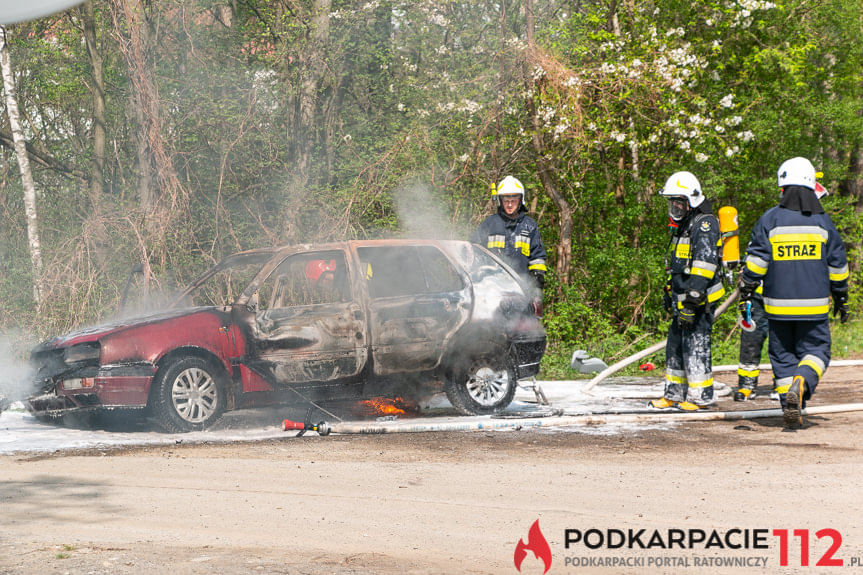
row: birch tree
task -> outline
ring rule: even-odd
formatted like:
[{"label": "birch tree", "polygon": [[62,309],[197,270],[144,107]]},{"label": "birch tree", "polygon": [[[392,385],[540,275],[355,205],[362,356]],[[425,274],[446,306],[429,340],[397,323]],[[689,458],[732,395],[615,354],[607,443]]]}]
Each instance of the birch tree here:
[{"label": "birch tree", "polygon": [[28,235],[28,242],[31,261],[31,268],[33,279],[33,296],[38,308],[43,302],[44,287],[42,283],[42,259],[36,202],[36,189],[30,168],[25,139],[20,120],[20,116],[17,104],[12,64],[7,42],[7,29],[0,25],[0,66],[2,72],[7,112],[11,130],[13,135],[14,147],[22,180]]}]

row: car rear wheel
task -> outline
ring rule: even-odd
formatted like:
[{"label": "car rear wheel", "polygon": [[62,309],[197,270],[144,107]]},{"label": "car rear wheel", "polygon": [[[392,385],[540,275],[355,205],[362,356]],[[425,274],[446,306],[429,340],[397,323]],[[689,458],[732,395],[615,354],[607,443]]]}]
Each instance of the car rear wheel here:
[{"label": "car rear wheel", "polygon": [[184,432],[202,430],[208,428],[220,418],[225,408],[225,378],[221,371],[202,358],[194,357],[185,357],[174,361],[160,371],[154,383],[156,387],[153,405],[153,414],[158,425],[168,432]]},{"label": "car rear wheel", "polygon": [[473,361],[468,368],[459,370],[445,382],[445,392],[451,404],[461,413],[467,415],[485,415],[501,412],[511,403],[517,387],[517,382],[514,368],[507,359],[482,358]]}]

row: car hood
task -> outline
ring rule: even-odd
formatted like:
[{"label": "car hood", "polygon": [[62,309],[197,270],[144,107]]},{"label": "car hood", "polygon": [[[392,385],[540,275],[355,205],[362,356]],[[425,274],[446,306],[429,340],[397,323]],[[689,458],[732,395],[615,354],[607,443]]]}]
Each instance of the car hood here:
[{"label": "car hood", "polygon": [[121,319],[75,330],[67,334],[49,339],[39,345],[37,349],[56,348],[66,347],[78,344],[97,341],[109,335],[146,325],[153,324],[191,315],[196,313],[215,310],[215,307],[194,307],[192,308],[184,308],[161,311],[141,316]]}]

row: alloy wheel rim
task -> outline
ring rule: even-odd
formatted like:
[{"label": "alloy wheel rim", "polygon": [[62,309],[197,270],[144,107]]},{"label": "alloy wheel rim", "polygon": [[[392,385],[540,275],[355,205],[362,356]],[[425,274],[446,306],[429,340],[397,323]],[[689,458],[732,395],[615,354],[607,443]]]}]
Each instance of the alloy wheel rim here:
[{"label": "alloy wheel rim", "polygon": [[216,383],[209,373],[199,368],[188,368],[180,373],[175,379],[172,386],[172,401],[177,414],[184,420],[190,423],[200,423],[205,421],[216,412],[218,405],[218,392]]},{"label": "alloy wheel rim", "polygon": [[466,385],[469,396],[480,405],[488,407],[493,406],[505,397],[509,384],[509,375],[505,369],[498,370],[485,366],[474,370],[472,375]]}]

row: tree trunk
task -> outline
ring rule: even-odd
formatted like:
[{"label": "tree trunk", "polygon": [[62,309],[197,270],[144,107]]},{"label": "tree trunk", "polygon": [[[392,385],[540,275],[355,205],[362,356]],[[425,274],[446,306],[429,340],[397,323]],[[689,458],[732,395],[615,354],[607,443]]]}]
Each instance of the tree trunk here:
[{"label": "tree trunk", "polygon": [[[537,167],[539,177],[545,191],[556,205],[558,212],[559,243],[556,247],[556,273],[561,284],[568,285],[572,253],[573,209],[557,187],[553,176],[554,168],[552,164],[547,158],[547,149],[544,142],[538,111],[532,98],[528,97],[526,101],[526,107],[532,123],[533,130],[532,143],[537,156]],[[533,0],[526,0],[525,5],[526,35],[529,52],[535,51],[535,26],[533,6]],[[531,70],[525,70],[525,82],[534,84],[527,87],[537,89],[536,82],[532,80]]]},{"label": "tree trunk", "polygon": [[[120,48],[128,67],[134,95],[132,103],[138,124],[139,136],[138,144],[139,182],[140,201],[151,246],[150,252],[157,257],[162,265],[166,264],[165,240],[168,231],[186,211],[188,196],[177,175],[169,149],[163,135],[161,104],[153,68],[148,59],[151,43],[148,17],[142,0],[117,0],[112,3],[112,14]],[[155,182],[158,194],[154,194],[151,182]]]},{"label": "tree trunk", "polygon": [[42,271],[43,269],[36,203],[36,190],[30,167],[17,104],[12,65],[7,43],[7,32],[4,26],[0,26],[0,67],[2,71],[7,110],[24,191],[24,200],[28,234],[28,241],[31,260],[31,268],[33,279],[33,296],[38,308],[42,305],[45,290],[43,284]]},{"label": "tree trunk", "polygon": [[296,148],[298,152],[297,165],[301,182],[308,182],[312,177],[312,165],[319,142],[318,134],[321,128],[316,124],[319,117],[317,112],[320,107],[319,93],[326,68],[326,52],[329,41],[329,15],[331,7],[331,0],[315,0],[308,41],[300,57],[300,93],[298,105],[299,116],[295,133],[298,140]]},{"label": "tree trunk", "polygon": [[106,135],[105,124],[105,88],[103,74],[103,61],[97,44],[95,14],[92,0],[88,0],[81,9],[84,25],[84,36],[93,79],[90,89],[93,107],[92,156],[90,164],[90,200],[92,212],[90,223],[95,244],[94,249],[99,265],[104,269],[108,256],[108,243],[106,227],[102,218],[102,202],[104,175]]},{"label": "tree trunk", "polygon": [[94,209],[98,207],[103,190],[106,134],[105,129],[105,88],[103,74],[103,62],[97,45],[95,15],[93,4],[93,0],[88,0],[83,6],[84,26],[84,36],[93,77],[93,83],[91,87],[91,94],[93,102],[93,157],[91,163],[91,171],[90,194]]}]

